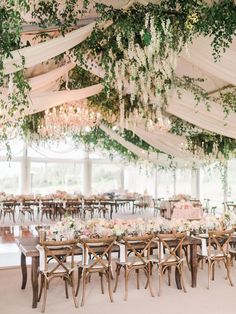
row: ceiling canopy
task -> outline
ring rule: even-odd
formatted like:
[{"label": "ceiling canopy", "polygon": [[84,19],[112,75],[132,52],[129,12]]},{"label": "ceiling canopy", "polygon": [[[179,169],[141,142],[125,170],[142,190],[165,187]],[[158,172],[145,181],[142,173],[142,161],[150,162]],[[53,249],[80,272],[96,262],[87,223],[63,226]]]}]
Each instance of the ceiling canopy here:
[{"label": "ceiling canopy", "polygon": [[[227,159],[235,156],[236,148],[236,95],[235,91],[236,73],[236,40],[234,35],[236,28],[236,7],[233,1],[131,1],[53,1],[22,1],[21,9],[17,5],[17,1],[4,0],[0,6],[0,17],[3,21],[4,31],[1,37],[0,83],[1,128],[6,140],[7,129],[16,125],[22,129],[21,133],[32,140],[39,139],[39,131],[44,117],[53,108],[60,110],[58,106],[73,106],[73,102],[87,99],[87,106],[102,115],[100,128],[105,136],[129,151],[137,158],[147,160],[155,164],[166,165],[170,159],[172,165],[181,161],[192,165],[201,160]],[[81,130],[80,134],[71,135],[88,145],[94,142],[99,126],[92,129]],[[19,13],[19,18],[12,19],[16,9]],[[167,156],[160,161],[160,153]],[[44,140],[51,136],[45,133]]]}]

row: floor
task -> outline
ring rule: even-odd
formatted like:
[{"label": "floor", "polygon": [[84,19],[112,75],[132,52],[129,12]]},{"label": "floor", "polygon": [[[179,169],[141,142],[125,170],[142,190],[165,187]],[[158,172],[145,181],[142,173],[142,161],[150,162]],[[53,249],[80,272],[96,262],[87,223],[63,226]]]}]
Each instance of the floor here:
[{"label": "floor", "polygon": [[[149,291],[144,289],[145,280],[142,276],[142,284],[140,290],[137,290],[135,284],[135,275],[131,276],[129,284],[129,292],[128,301],[123,301],[124,283],[122,275],[117,291],[114,295],[114,303],[110,303],[106,287],[104,296],[101,294],[99,281],[97,276],[92,277],[91,282],[88,286],[85,306],[82,308],[75,309],[73,303],[72,298],[66,299],[64,292],[64,286],[58,278],[50,284],[46,308],[46,313],[54,314],[77,313],[92,314],[96,313],[111,314],[126,314],[130,313],[141,314],[150,314],[154,313],[165,314],[185,314],[189,313],[194,314],[234,314],[236,305],[235,301],[236,291],[236,287],[230,287],[228,283],[224,278],[223,266],[216,269],[216,277],[209,291],[206,287],[207,283],[207,268],[205,265],[204,270],[199,270],[198,283],[198,287],[194,289],[190,287],[190,274],[187,269],[185,277],[187,293],[177,290],[173,279],[170,288],[165,280],[163,287],[163,292],[161,296],[151,297]],[[31,287],[29,281],[25,290],[20,289],[21,274],[19,269],[10,269],[0,270],[0,313],[9,314],[25,314],[40,313],[40,304],[38,309],[31,309]],[[157,295],[157,277],[155,272],[153,278],[153,286]],[[236,282],[236,267],[233,271],[234,282]]]},{"label": "floor", "polygon": [[[190,283],[190,273],[185,265],[185,278],[187,293],[177,290],[173,277],[170,288],[164,280],[162,297],[151,297],[149,291],[144,289],[145,278],[141,276],[142,284],[140,290],[136,290],[136,282],[134,273],[130,278],[128,302],[123,300],[124,292],[124,280],[122,275],[117,291],[114,295],[114,303],[110,303],[107,291],[105,289],[105,295],[101,295],[99,278],[94,275],[88,285],[86,301],[84,308],[75,309],[71,296],[68,300],[65,298],[64,287],[59,278],[52,282],[48,294],[46,313],[54,314],[77,313],[92,314],[96,313],[109,314],[155,314],[167,314],[234,314],[236,306],[235,300],[236,292],[236,287],[230,287],[228,283],[225,279],[225,271],[223,265],[220,267],[216,267],[216,277],[209,291],[207,288],[207,268],[204,264],[204,270],[199,269],[198,276],[198,284],[197,288],[191,288]],[[25,290],[21,290],[21,272],[19,267],[20,259],[18,248],[15,243],[15,238],[20,237],[28,237],[36,234],[35,226],[26,223],[24,226],[9,226],[7,221],[4,226],[0,227],[0,314],[25,314],[40,313],[40,306],[36,309],[31,309],[32,294],[30,280],[28,282]],[[152,279],[156,296],[158,287],[157,280],[157,273],[154,269]],[[236,262],[232,270],[232,277],[236,285]],[[30,269],[28,271],[30,275]]]}]

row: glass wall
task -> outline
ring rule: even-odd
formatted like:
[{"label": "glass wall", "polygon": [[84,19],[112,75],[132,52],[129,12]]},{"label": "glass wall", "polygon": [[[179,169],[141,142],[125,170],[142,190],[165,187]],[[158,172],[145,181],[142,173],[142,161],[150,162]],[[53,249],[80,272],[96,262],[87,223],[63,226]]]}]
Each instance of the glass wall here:
[{"label": "glass wall", "polygon": [[105,163],[98,163],[94,162],[92,165],[92,192],[93,194],[100,193],[116,191],[120,191],[122,186],[121,178],[121,174],[122,168],[119,164]]},{"label": "glass wall", "polygon": [[201,167],[200,176],[200,184],[201,198],[202,202],[205,199],[210,199],[210,207],[215,206],[217,206],[217,211],[220,212],[224,209],[222,204],[224,199],[223,184],[223,169],[219,168],[220,167],[215,164],[213,164],[213,165],[202,168]]},{"label": "glass wall", "polygon": [[[167,199],[176,194],[182,193],[191,195],[191,169],[176,169],[174,182],[174,170],[157,170],[148,166],[125,165],[116,159],[109,161],[106,156],[98,152],[88,153],[82,149],[72,149],[70,143],[62,148],[55,146],[50,153],[47,147],[42,148],[35,147],[28,149],[28,167],[22,167],[24,149],[20,145],[13,155],[15,159],[11,162],[4,161],[0,161],[0,190],[8,194],[16,194],[21,193],[20,188],[20,184],[25,185],[21,181],[22,170],[30,169],[26,177],[30,177],[29,184],[26,193],[43,194],[53,193],[57,190],[64,190],[70,193],[83,193],[85,185],[84,161],[89,157],[91,162],[91,189],[93,194],[115,191],[119,193],[125,191],[134,192],[142,194],[147,193],[153,197],[162,197]],[[210,206],[217,206],[217,210],[221,211],[223,207],[224,196],[223,183],[223,170],[214,164],[210,166],[204,167],[200,170],[200,198],[203,203],[206,198],[211,200]],[[228,181],[227,196],[228,200],[236,202],[236,159],[228,161]]]},{"label": "glass wall", "polygon": [[32,162],[30,176],[31,174],[31,192],[35,194],[44,194],[53,193],[59,190],[66,191],[69,193],[82,193],[82,183],[83,168],[82,164],[76,163],[60,163]]},{"label": "glass wall", "polygon": [[21,165],[20,162],[5,162],[1,161],[0,164],[0,190],[1,192],[5,192],[7,194],[18,194],[19,192],[19,187],[20,169]]},{"label": "glass wall", "polygon": [[228,161],[228,172],[227,170],[228,176],[228,186],[227,197],[229,201],[233,201],[236,202],[236,159],[231,159],[233,160]]},{"label": "glass wall", "polygon": [[136,166],[126,166],[125,169],[125,173],[124,184],[125,190],[126,190],[130,192],[136,192],[142,194],[146,193],[146,192],[150,195],[154,196],[155,194],[155,169],[149,169],[143,168]]},{"label": "glass wall", "polygon": [[182,194],[191,195],[191,169],[176,169],[176,194]]},{"label": "glass wall", "polygon": [[159,170],[157,173],[157,198],[169,198],[174,195],[174,175],[173,171],[168,170]]}]

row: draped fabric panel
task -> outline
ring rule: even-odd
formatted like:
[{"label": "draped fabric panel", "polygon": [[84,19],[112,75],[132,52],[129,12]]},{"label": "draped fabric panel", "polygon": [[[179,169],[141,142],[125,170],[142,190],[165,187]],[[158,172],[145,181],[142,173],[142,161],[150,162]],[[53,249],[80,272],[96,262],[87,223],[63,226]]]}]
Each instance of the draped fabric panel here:
[{"label": "draped fabric panel", "polygon": [[212,39],[208,37],[199,36],[198,38],[194,39],[193,43],[190,47],[188,53],[183,50],[182,57],[189,61],[196,66],[213,75],[231,84],[236,85],[236,62],[235,64],[236,56],[236,39],[234,39],[230,47],[226,49],[226,52],[222,54],[219,61],[215,62],[212,55],[212,49],[211,45]]},{"label": "draped fabric panel", "polygon": [[[25,109],[24,114],[28,115],[43,111],[60,105],[64,103],[69,102],[85,99],[89,97],[93,96],[101,92],[103,88],[102,84],[96,84],[88,87],[75,90],[50,91],[48,92],[30,92],[28,98],[29,96],[29,103],[30,103],[29,107]],[[1,95],[0,99],[7,101],[6,96]]]},{"label": "draped fabric panel", "polygon": [[35,113],[47,110],[48,109],[58,106],[66,102],[70,102],[84,99],[95,95],[99,93],[100,93],[103,88],[102,84],[98,84],[84,88],[76,90],[66,90],[53,92],[35,93],[37,92],[31,93],[30,94],[30,100],[31,104],[27,110],[26,108],[26,115]]},{"label": "draped fabric panel", "polygon": [[[31,46],[16,50],[11,52],[12,58],[4,59],[4,73],[8,74],[16,72],[21,69],[22,63],[22,57],[26,58],[25,59],[25,68],[31,67],[48,60],[74,47],[84,41],[92,32],[96,22],[91,23],[69,33],[64,36],[60,36],[56,38],[38,44],[34,46]],[[118,7],[125,10],[129,8],[136,1],[128,1],[128,3],[121,3]],[[111,25],[113,21],[107,21],[99,24],[102,29],[105,29]],[[144,0],[141,0],[145,3],[148,3]]]},{"label": "draped fabric panel", "polygon": [[[31,92],[35,91],[39,92],[52,90],[58,86],[57,82],[56,81],[60,78],[67,74],[67,72],[71,70],[76,64],[74,63],[69,63],[67,64],[62,66],[58,68],[52,70],[46,73],[29,78],[28,81],[29,85],[31,89]],[[8,92],[8,88],[1,88],[2,95],[0,95],[0,99],[2,99],[6,96]]]},{"label": "draped fabric panel", "polygon": [[187,144],[186,139],[183,137],[172,134],[165,131],[160,132],[156,131],[150,131],[146,130],[144,126],[136,126],[133,130],[135,134],[152,146],[164,152],[173,156],[174,157],[189,159],[193,158],[192,154],[185,149]]},{"label": "draped fabric panel", "polygon": [[38,90],[42,91],[47,88],[48,85],[55,82],[57,80],[61,77],[63,76],[75,66],[75,63],[70,63],[50,71],[44,74],[33,77],[28,80],[28,82],[31,88],[31,91],[35,91]]},{"label": "draped fabric panel", "polygon": [[180,167],[185,167],[190,165],[189,163],[183,160],[177,159],[170,159],[166,154],[160,153],[148,152],[146,151],[126,140],[118,134],[103,124],[102,123],[99,127],[109,136],[114,140],[115,140],[124,147],[128,149],[128,150],[132,152],[140,158],[144,160],[146,160],[158,165],[163,166],[168,166],[172,163],[171,162],[175,163]]},{"label": "draped fabric panel", "polygon": [[[43,42],[36,45],[23,48],[12,52],[12,58],[9,58],[4,61],[4,73],[7,74],[17,72],[21,67],[22,61],[22,57],[26,58],[25,59],[25,67],[28,68],[36,65],[40,63],[48,60],[70,49],[77,45],[86,39],[91,33],[96,23],[94,22],[81,28],[71,32],[67,34],[63,37],[63,36],[46,41],[48,42]],[[110,24],[106,23],[108,24],[103,26],[107,28]]]},{"label": "draped fabric panel", "polygon": [[183,92],[181,99],[175,94],[169,105],[166,110],[167,112],[176,116],[197,126],[206,130],[229,137],[236,139],[236,113],[230,113],[230,115],[226,116],[221,106],[214,102],[209,102],[210,109],[208,110],[206,105],[203,101],[196,106],[195,105],[194,95],[188,92]]}]

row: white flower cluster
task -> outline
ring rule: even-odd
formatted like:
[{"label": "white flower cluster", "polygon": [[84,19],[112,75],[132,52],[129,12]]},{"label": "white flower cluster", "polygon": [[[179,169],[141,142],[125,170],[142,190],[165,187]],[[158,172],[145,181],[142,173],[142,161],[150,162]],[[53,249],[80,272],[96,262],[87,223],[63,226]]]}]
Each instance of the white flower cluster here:
[{"label": "white flower cluster", "polygon": [[[176,66],[177,56],[182,44],[181,38],[179,41],[179,47],[175,51],[172,47],[171,25],[169,20],[162,22],[162,26],[159,30],[155,24],[154,18],[147,13],[144,28],[140,34],[141,38],[145,38],[145,36],[149,38],[148,42],[142,48],[137,42],[136,44],[134,35],[129,38],[128,49],[122,44],[122,33],[117,34],[117,46],[123,53],[124,57],[117,61],[111,52],[110,56],[114,65],[114,75],[112,72],[108,73],[110,82],[113,82],[113,86],[118,90],[120,102],[122,103],[123,94],[129,92],[131,104],[138,101],[139,112],[146,111],[151,104],[153,108],[159,115],[160,110],[164,105],[170,91],[173,73]],[[121,104],[121,121],[124,114],[122,105]],[[163,35],[165,38],[165,42],[163,46]]]}]

